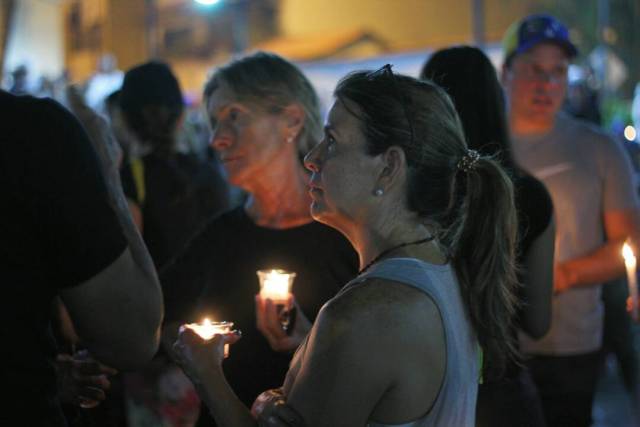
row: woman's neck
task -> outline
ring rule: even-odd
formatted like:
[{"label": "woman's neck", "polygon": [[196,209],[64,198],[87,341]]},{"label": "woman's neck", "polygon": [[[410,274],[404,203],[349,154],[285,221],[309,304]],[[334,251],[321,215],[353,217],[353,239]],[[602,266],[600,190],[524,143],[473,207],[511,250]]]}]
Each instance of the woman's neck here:
[{"label": "woman's neck", "polygon": [[245,210],[251,219],[258,225],[271,228],[282,229],[303,225],[313,221],[310,212],[311,199],[308,192],[307,177],[300,164],[291,171],[280,171],[280,173],[272,173],[264,176],[249,190],[250,196],[245,204]]},{"label": "woman's neck", "polygon": [[361,270],[368,266],[374,261],[379,261],[380,255],[387,251],[392,250],[381,258],[394,255],[398,255],[399,247],[397,251],[392,249],[397,246],[422,240],[432,235],[432,232],[419,221],[405,218],[405,220],[383,221],[376,221],[356,227],[348,233],[349,239],[359,255],[360,267]]}]

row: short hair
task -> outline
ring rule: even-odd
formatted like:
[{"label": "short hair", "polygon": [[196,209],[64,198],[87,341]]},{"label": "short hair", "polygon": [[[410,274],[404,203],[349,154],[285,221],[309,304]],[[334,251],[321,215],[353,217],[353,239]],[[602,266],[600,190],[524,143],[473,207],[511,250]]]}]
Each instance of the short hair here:
[{"label": "short hair", "polygon": [[259,52],[237,59],[215,70],[207,82],[204,89],[204,98],[207,103],[216,90],[223,85],[229,88],[240,101],[264,109],[265,111],[276,112],[293,103],[299,104],[305,112],[305,119],[301,134],[297,141],[299,153],[303,156],[322,138],[322,122],[319,99],[312,85],[299,68],[290,62],[275,54],[264,52]]}]

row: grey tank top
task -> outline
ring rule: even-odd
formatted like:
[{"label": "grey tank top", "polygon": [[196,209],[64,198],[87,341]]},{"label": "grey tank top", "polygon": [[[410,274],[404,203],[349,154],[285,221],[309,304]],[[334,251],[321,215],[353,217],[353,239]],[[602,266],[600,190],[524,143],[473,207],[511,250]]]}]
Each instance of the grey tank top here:
[{"label": "grey tank top", "polygon": [[480,371],[480,349],[462,300],[456,276],[450,264],[437,265],[411,258],[390,258],[373,265],[370,270],[348,283],[341,292],[364,281],[368,278],[378,278],[396,281],[416,288],[426,293],[435,303],[439,310],[443,322],[446,344],[446,365],[443,383],[435,402],[429,412],[422,417],[409,423],[392,425],[369,422],[368,427],[475,427],[475,411]]}]

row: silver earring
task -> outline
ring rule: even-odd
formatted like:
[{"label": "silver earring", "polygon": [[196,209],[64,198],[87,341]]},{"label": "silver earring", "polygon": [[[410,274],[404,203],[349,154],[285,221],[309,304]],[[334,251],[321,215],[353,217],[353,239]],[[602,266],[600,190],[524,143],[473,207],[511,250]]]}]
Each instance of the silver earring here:
[{"label": "silver earring", "polygon": [[291,144],[293,142],[294,138],[293,136],[289,136],[286,141],[287,143]]},{"label": "silver earring", "polygon": [[383,189],[382,189],[379,188],[374,191],[374,195],[378,197],[382,196],[384,193]]}]

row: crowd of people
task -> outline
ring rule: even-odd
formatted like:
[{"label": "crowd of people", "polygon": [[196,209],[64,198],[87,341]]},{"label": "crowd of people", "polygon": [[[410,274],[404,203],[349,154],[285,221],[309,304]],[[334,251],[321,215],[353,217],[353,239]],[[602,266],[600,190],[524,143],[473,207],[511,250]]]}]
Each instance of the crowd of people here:
[{"label": "crowd of people", "polygon": [[[51,100],[0,92],[4,111],[0,183],[9,200],[3,212],[0,269],[6,283],[1,336],[6,343],[0,377],[10,392],[2,405],[1,424],[21,426],[296,426],[590,427],[594,396],[606,350],[618,354],[629,394],[638,404],[637,359],[630,339],[632,303],[627,300],[622,244],[636,248],[640,233],[640,206],[631,163],[622,146],[594,124],[577,119],[564,110],[569,65],[578,53],[565,26],[553,16],[538,14],[512,24],[503,40],[504,65],[498,72],[481,49],[464,45],[434,51],[416,78],[395,73],[391,65],[348,73],[337,85],[324,124],[318,94],[298,67],[278,55],[258,51],[216,68],[204,84],[203,105],[211,131],[209,147],[187,150],[182,142],[190,138],[181,86],[167,63],[152,60],[119,74],[109,62],[110,84],[117,78],[119,88],[108,93],[70,87],[65,96],[66,108]],[[283,328],[281,306],[258,292],[257,271],[277,268],[297,273],[287,306],[289,323]],[[236,330],[204,339],[187,325],[207,318],[232,321]]]}]

